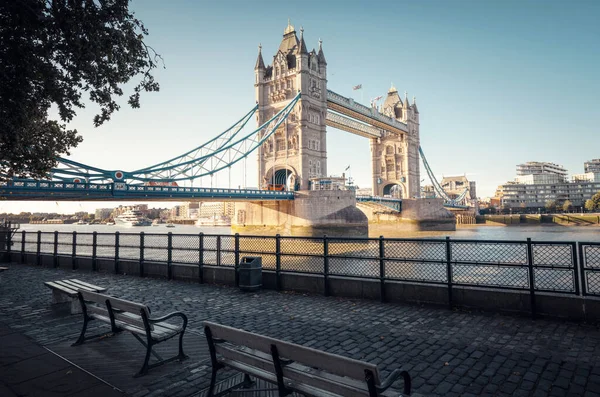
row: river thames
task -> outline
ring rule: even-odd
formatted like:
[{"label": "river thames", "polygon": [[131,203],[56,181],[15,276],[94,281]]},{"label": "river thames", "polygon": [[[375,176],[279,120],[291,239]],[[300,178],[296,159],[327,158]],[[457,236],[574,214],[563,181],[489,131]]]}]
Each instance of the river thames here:
[{"label": "river thames", "polygon": [[[600,226],[570,226],[550,225],[482,226],[472,225],[458,227],[456,231],[429,232],[406,232],[375,227],[369,225],[369,237],[378,237],[382,235],[388,238],[443,238],[447,236],[458,239],[495,240],[524,240],[529,238],[540,241],[577,241],[600,242]],[[202,232],[206,234],[220,234],[227,235],[232,233],[230,227],[197,227],[193,225],[176,225],[172,228],[166,228],[164,224],[158,226],[132,227],[114,225],[110,226],[104,225],[80,225],[72,224],[58,225],[36,224],[22,224],[19,230],[51,232],[49,231],[70,232],[74,231],[85,232],[112,233],[118,231],[122,233],[152,233],[195,234]],[[273,235],[272,231],[268,235]]]}]

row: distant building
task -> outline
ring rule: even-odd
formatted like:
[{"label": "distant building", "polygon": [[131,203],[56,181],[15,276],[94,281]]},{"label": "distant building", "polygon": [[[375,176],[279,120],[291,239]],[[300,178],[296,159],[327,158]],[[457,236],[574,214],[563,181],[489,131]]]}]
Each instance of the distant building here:
[{"label": "distant building", "polygon": [[435,190],[433,185],[423,185],[421,189],[421,197],[424,198],[435,198],[436,196]]},{"label": "distant building", "polygon": [[587,172],[583,174],[576,174],[572,175],[572,178],[573,182],[600,182],[600,171],[596,171],[598,172]]},{"label": "distant building", "polygon": [[174,206],[170,211],[169,219],[179,219],[181,215],[181,206],[177,205],[178,206]]},{"label": "distant building", "polygon": [[356,195],[359,196],[372,196],[372,188],[360,188],[356,190]]},{"label": "distant building", "polygon": [[120,206],[112,210],[111,217],[114,218],[130,210],[133,211],[138,211],[142,212],[142,213],[145,217],[149,211],[148,209],[148,205],[146,204],[135,204],[137,205],[128,206],[124,206],[120,205]]},{"label": "distant building", "polygon": [[594,159],[584,163],[584,172],[587,173],[600,173],[600,159]]},{"label": "distant building", "polygon": [[113,210],[112,208],[100,208],[95,210],[95,219],[101,221],[110,218],[111,214]]},{"label": "distant building", "polygon": [[467,200],[472,200],[477,198],[476,191],[476,181],[470,181],[464,176],[457,176],[455,177],[444,177],[440,183],[446,194],[451,198],[455,198],[461,195],[467,188],[467,192],[465,198]]},{"label": "distant building", "polygon": [[[568,200],[575,206],[583,206],[586,200],[590,199],[593,195],[600,191],[600,172],[587,172],[583,174],[576,174],[572,176],[572,182],[568,182],[566,171],[563,167],[550,163],[529,162],[517,166],[517,176],[514,181],[498,186],[495,197],[500,200],[500,206],[506,208],[543,208],[548,201],[555,201],[560,204]],[[585,168],[589,170],[589,164],[596,160],[585,163]]]},{"label": "distant building", "polygon": [[181,204],[179,207],[179,216],[177,216],[181,219],[196,219],[198,215],[200,204],[199,202],[188,202]]},{"label": "distant building", "polygon": [[566,169],[558,164],[546,162],[538,162],[532,161],[517,165],[517,176],[522,176],[540,174],[546,174],[557,175],[559,180],[563,182],[566,181],[568,173]]},{"label": "distant building", "polygon": [[234,213],[234,202],[202,202],[198,211],[198,218],[202,218],[218,216],[227,216],[233,219]]}]

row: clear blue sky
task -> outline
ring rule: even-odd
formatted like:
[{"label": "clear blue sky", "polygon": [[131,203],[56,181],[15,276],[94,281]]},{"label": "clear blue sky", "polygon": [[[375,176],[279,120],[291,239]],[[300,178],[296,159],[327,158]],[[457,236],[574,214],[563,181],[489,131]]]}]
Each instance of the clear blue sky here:
[{"label": "clear blue sky", "polygon": [[[267,64],[279,45],[288,17],[298,31],[303,25],[308,48],[317,47],[320,37],[328,64],[328,88],[368,104],[369,99],[386,93],[392,81],[399,91],[416,96],[421,118],[421,144],[436,176],[465,174],[477,183],[479,197],[492,196],[496,186],[514,178],[516,164],[526,161],[550,161],[564,165],[572,173],[583,173],[583,161],[600,157],[600,48],[600,1],[472,1],[468,0],[382,1],[313,1],[295,2],[267,1],[185,1],[135,0],[132,7],[151,33],[146,41],[164,57],[166,68],[155,72],[162,91],[143,96],[141,109],[133,110],[125,106],[106,126],[92,128],[93,105],[82,111],[73,123],[85,140],[72,154],[73,159],[106,169],[136,169],[175,156],[212,138],[248,111],[254,104],[253,70],[259,42]],[[370,152],[368,140],[328,128],[328,161],[330,174],[340,174],[348,163],[358,186],[368,187],[370,182]],[[2,203],[0,212],[92,209],[102,204]],[[254,157],[249,163],[248,185],[257,187]],[[241,184],[242,178],[239,172],[232,176],[232,185]],[[364,92],[351,90],[356,84],[362,84]],[[216,183],[227,186],[226,175]]]}]

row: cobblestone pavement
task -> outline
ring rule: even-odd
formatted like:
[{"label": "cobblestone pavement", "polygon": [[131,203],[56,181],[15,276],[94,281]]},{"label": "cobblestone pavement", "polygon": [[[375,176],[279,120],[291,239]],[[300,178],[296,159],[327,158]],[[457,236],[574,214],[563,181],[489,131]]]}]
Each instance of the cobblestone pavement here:
[{"label": "cobblestone pavement", "polygon": [[[43,286],[43,281],[70,278],[75,278],[107,287],[110,294],[127,299],[146,302],[158,316],[178,309],[188,315],[190,336],[202,337],[201,322],[205,319],[378,364],[384,376],[397,367],[407,369],[413,378],[413,391],[427,395],[458,396],[600,396],[600,329],[595,326],[543,319],[534,321],[528,318],[458,311],[412,305],[393,304],[268,291],[247,294],[230,287],[214,286],[128,276],[93,273],[11,264],[11,269],[0,276],[0,322],[19,328],[45,346],[73,340],[77,337],[82,319],[78,316],[50,316],[51,291]],[[158,395],[181,396],[195,394],[207,385],[210,366],[205,355],[172,366],[168,373],[144,377],[144,383],[127,392],[135,396]]]}]

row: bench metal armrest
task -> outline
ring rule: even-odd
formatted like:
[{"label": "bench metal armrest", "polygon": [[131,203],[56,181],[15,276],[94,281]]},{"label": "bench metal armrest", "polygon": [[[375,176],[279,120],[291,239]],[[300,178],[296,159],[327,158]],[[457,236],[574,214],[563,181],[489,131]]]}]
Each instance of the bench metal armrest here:
[{"label": "bench metal armrest", "polygon": [[402,375],[404,382],[404,387],[403,394],[409,395],[411,391],[411,377],[407,371],[403,371],[399,369],[396,369],[384,380],[378,388],[377,388],[380,393],[386,390]]},{"label": "bench metal armrest", "polygon": [[186,315],[181,312],[172,312],[162,317],[156,318],[148,318],[148,322],[151,323],[156,323],[161,322],[173,317],[181,317],[183,320],[183,331],[186,328],[188,320]]}]

